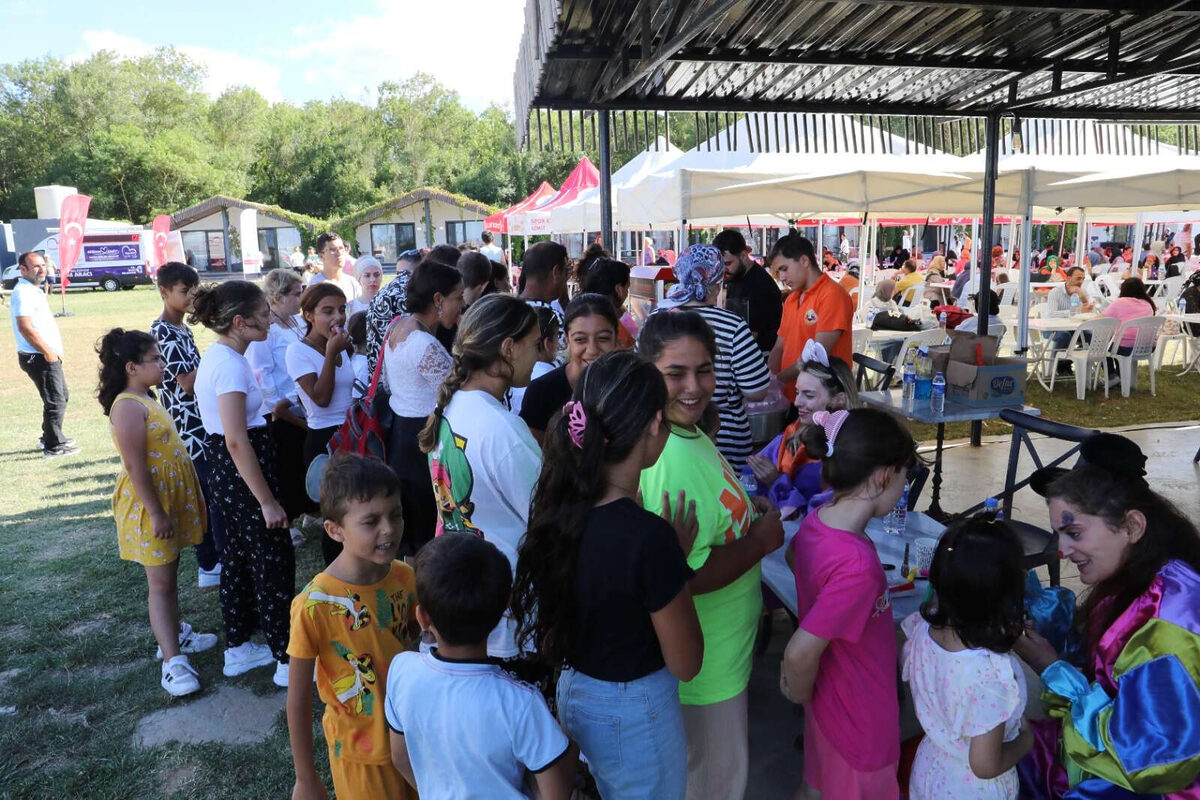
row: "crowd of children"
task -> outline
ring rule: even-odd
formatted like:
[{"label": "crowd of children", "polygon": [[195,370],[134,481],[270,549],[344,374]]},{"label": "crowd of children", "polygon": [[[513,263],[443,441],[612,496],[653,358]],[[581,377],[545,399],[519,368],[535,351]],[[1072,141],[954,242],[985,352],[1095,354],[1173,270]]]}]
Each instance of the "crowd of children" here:
[{"label": "crowd of children", "polygon": [[[1181,672],[1132,656],[1116,665],[1130,679],[1118,686],[1108,636],[1123,624],[1119,610],[1156,591],[1158,613],[1200,640],[1173,598],[1200,596],[1200,540],[1193,525],[1128,470],[1136,458],[1104,459],[1111,442],[1084,448],[1092,483],[1123,482],[1106,500],[1075,486],[1072,472],[1039,482],[1066,550],[1108,604],[1084,605],[1084,635],[1097,662],[1080,673],[1027,626],[1021,544],[1012,526],[987,514],[964,518],[945,530],[930,564],[930,598],[900,626],[907,641],[899,648],[885,573],[866,529],[896,506],[919,455],[901,420],[860,406],[848,365],[811,339],[794,366],[796,421],[745,466],[760,488],[750,493],[717,446],[709,409],[717,387],[718,340],[703,314],[684,308],[648,317],[633,350],[621,346],[619,315],[609,294],[585,294],[566,307],[566,363],[554,370],[558,321],[552,310],[497,291],[464,300],[464,280],[455,267],[426,260],[406,283],[409,310],[380,335],[395,417],[388,460],[337,452],[323,465],[318,506],[294,491],[298,472],[281,454],[310,463],[325,450],[354,396],[355,355],[344,290],[332,279],[298,292],[298,283],[272,273],[262,289],[244,280],[199,287],[194,270],[170,263],[158,273],[164,308],[152,334],[114,328],[100,341],[100,397],[123,466],[112,498],[120,556],[146,568],[150,624],[163,661],[162,686],[176,697],[201,689],[188,656],[218,643],[180,620],[176,567],[183,547],[212,548],[199,577],[219,575],[227,677],[270,664],[286,695],[297,799],[331,796],[314,759],[313,682],[324,707],[322,726],[337,797],[569,797],[582,787],[581,758],[600,798],[741,798],[747,791],[750,767],[748,685],[763,600],[759,562],[785,544],[784,519],[799,521],[786,550],[795,575],[798,626],[782,657],[780,692],[803,708],[803,790],[833,800],[908,798],[1015,798],[1023,786],[1035,797],[1102,797],[1109,787],[1147,788],[1174,799],[1196,789],[1197,752],[1160,725],[1159,772],[1118,733],[1137,728],[1118,712],[1123,686],[1157,678],[1182,687],[1167,703],[1126,695],[1126,706],[1200,719],[1192,659],[1161,636],[1143,649],[1184,664]],[[294,545],[288,530],[302,508],[320,518],[324,568],[296,594]],[[1023,717],[1030,694],[1021,661],[1034,666],[1062,700],[1061,727],[1040,729]],[[906,684],[925,737],[901,775],[900,690]],[[217,335],[202,356],[184,322],[185,314]],[[545,368],[517,416],[511,399]],[[437,334],[456,327],[450,353]],[[1100,760],[1106,745],[1124,758]]]}]

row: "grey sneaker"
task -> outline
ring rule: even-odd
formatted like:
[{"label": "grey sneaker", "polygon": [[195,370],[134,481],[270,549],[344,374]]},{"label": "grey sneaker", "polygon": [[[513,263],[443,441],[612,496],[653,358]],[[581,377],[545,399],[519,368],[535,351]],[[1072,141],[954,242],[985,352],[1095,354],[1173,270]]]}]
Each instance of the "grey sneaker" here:
[{"label": "grey sneaker", "polygon": [[79,453],[82,449],[74,444],[61,444],[53,448],[48,448],[43,450],[43,458],[53,458],[72,455]]}]

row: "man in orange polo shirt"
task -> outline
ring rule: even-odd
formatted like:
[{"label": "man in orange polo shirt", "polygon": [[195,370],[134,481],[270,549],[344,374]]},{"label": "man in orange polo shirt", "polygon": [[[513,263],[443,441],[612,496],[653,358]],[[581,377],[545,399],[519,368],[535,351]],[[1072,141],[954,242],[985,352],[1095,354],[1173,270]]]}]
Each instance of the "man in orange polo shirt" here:
[{"label": "man in orange polo shirt", "polygon": [[777,339],[768,361],[771,371],[777,374],[787,398],[795,400],[795,382],[800,366],[797,362],[807,341],[813,338],[824,346],[827,352],[852,367],[852,330],[854,307],[848,292],[821,270],[817,263],[813,244],[797,232],[780,238],[772,249],[767,262],[778,275],[781,281],[792,289],[785,301]]}]

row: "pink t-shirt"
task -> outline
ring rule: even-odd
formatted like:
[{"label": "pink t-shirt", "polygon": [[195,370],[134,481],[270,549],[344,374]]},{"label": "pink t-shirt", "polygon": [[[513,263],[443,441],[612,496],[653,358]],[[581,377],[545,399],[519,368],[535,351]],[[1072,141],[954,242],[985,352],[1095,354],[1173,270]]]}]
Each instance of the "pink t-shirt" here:
[{"label": "pink t-shirt", "polygon": [[[1154,316],[1154,310],[1149,303],[1141,299],[1133,297],[1119,297],[1103,310],[1102,315],[1118,319],[1122,325],[1129,320],[1144,317]],[[1137,334],[1136,330],[1128,330],[1123,335],[1119,347],[1132,347],[1136,340]]]},{"label": "pink t-shirt", "polygon": [[898,651],[886,579],[872,542],[854,533],[829,527],[819,519],[819,511],[807,515],[793,541],[800,628],[830,642],[821,658],[808,713],[812,713],[825,736],[849,764],[860,771],[873,771],[899,762],[899,717],[897,686]]}]

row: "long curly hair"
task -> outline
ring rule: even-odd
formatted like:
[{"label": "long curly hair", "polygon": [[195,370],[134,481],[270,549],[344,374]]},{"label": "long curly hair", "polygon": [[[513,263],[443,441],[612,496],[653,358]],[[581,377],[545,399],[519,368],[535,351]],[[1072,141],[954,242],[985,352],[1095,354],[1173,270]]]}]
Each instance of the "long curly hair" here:
[{"label": "long curly hair", "polygon": [[[518,641],[537,650],[538,656],[554,666],[571,658],[578,604],[576,594],[580,542],[591,510],[607,489],[606,467],[625,460],[639,443],[657,414],[665,415],[668,395],[664,379],[654,365],[631,351],[611,351],[585,368],[574,390],[573,401],[579,403],[584,419],[580,435],[578,414],[559,413],[552,420],[545,439],[542,468],[530,507],[529,527],[519,549],[511,607],[518,626]],[[579,442],[572,437],[572,425]]]},{"label": "long curly hair", "polygon": [[127,388],[126,364],[141,361],[158,345],[156,339],[144,331],[113,328],[100,338],[95,347],[99,360],[97,398],[105,415],[108,415],[117,396]]},{"label": "long curly hair", "polygon": [[446,408],[457,391],[474,372],[486,370],[495,365],[505,361],[501,348],[506,339],[520,340],[538,326],[538,318],[533,308],[522,300],[510,295],[495,294],[482,297],[473,304],[461,320],[452,353],[453,364],[438,392],[435,406],[418,438],[419,447],[427,454],[436,448],[440,424]]}]

